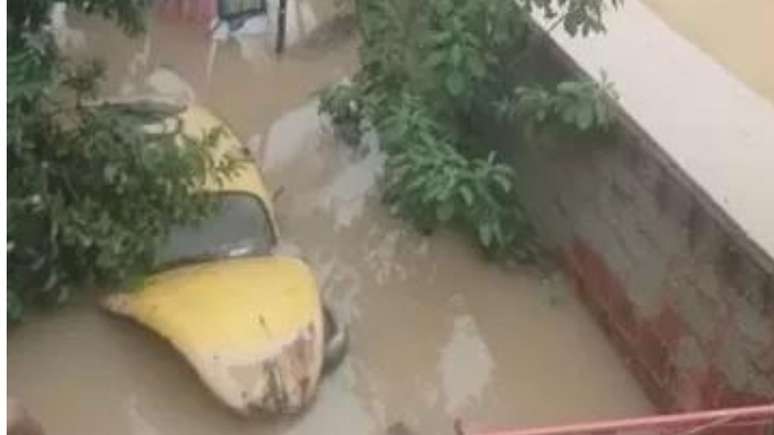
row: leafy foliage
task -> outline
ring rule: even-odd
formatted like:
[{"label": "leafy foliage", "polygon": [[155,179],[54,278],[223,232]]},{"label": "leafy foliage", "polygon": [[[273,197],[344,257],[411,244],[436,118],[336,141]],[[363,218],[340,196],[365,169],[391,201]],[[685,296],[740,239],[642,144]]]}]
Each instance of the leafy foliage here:
[{"label": "leafy foliage", "polygon": [[[143,271],[152,258],[153,248],[174,224],[194,222],[213,210],[211,198],[195,194],[207,181],[220,182],[237,170],[240,162],[236,156],[213,157],[211,151],[223,132],[215,130],[198,137],[183,136],[178,129],[152,129],[147,127],[169,118],[170,112],[160,107],[94,103],[103,69],[95,62],[74,64],[61,56],[44,26],[50,1],[13,1],[9,6],[9,37],[7,115],[8,127],[8,316],[10,320],[19,319],[26,305],[33,303],[60,303],[67,300],[72,290],[88,284],[119,283]],[[95,12],[118,19],[127,30],[141,30],[140,2],[109,1],[97,2],[71,1],[73,5],[87,12]]]},{"label": "leafy foliage", "polygon": [[524,85],[516,87],[512,96],[497,103],[499,114],[505,118],[511,118],[519,115],[528,122],[544,125],[560,122],[573,127],[580,131],[586,131],[592,129],[607,129],[613,121],[614,110],[610,102],[618,97],[614,89],[603,73],[601,81],[587,80],[571,80],[563,81],[557,84],[555,90],[550,91],[539,85]]},{"label": "leafy foliage", "polygon": [[387,154],[385,198],[392,210],[428,233],[442,224],[455,224],[473,234],[481,246],[491,253],[526,253],[532,236],[531,227],[514,192],[517,177],[512,168],[500,162],[492,146],[487,144],[485,130],[477,120],[499,114],[525,122],[565,122],[581,130],[607,126],[612,118],[607,99],[613,93],[608,83],[569,81],[558,84],[555,89],[517,83],[514,90],[511,77],[528,55],[533,28],[530,24],[530,14],[537,10],[572,34],[586,35],[605,31],[601,16],[608,5],[618,7],[622,0],[500,0],[478,1],[456,0],[355,0],[362,38],[361,67],[352,84],[335,86],[322,96],[320,111],[330,114],[334,122],[364,124],[375,129]]},{"label": "leafy foliage", "polygon": [[[87,14],[95,14],[116,22],[129,34],[137,34],[145,29],[145,17],[144,12],[151,3],[151,0],[60,0],[69,8]],[[48,23],[51,7],[55,2],[51,0],[9,0],[7,5],[9,36],[18,37],[22,32],[37,33]]]},{"label": "leafy foliage", "polygon": [[511,193],[515,174],[509,166],[496,162],[494,152],[486,159],[468,159],[459,154],[453,146],[445,142],[437,142],[429,137],[386,160],[387,177],[386,197],[394,213],[404,216],[425,232],[430,232],[439,225],[452,222],[462,224],[464,228],[473,231],[481,245],[492,253],[501,253],[517,247],[512,245],[518,236],[528,234],[530,230],[523,219],[522,211],[512,205]]},{"label": "leafy foliage", "polygon": [[617,8],[623,5],[625,0],[518,0],[527,12],[531,12],[536,9],[540,11],[546,19],[555,19],[551,29],[561,25],[568,34],[575,37],[579,32],[583,37],[595,33],[603,33],[606,29],[603,22],[603,15],[608,8]]}]

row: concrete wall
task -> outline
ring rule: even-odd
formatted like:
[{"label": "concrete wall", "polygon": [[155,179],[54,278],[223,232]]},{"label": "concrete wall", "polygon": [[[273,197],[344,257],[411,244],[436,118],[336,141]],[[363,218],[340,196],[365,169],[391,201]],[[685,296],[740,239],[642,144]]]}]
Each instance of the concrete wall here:
[{"label": "concrete wall", "polygon": [[[509,143],[508,133],[501,145],[513,151],[526,205],[548,246],[555,250],[578,291],[613,340],[655,403],[666,410],[711,408],[755,403],[774,398],[774,263],[695,182],[690,179],[634,121],[621,112],[622,131],[614,137],[573,143],[566,139],[540,140],[529,145]],[[560,64],[573,65],[571,59],[550,41],[545,41]],[[772,197],[759,197],[762,204],[772,201]]]}]

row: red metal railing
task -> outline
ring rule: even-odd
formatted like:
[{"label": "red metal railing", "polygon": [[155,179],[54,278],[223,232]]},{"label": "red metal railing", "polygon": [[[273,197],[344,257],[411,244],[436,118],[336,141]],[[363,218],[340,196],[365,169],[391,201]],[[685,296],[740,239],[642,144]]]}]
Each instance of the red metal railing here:
[{"label": "red metal railing", "polygon": [[457,426],[457,433],[464,435],[774,435],[774,404],[760,406],[715,410],[609,421],[575,424],[560,426],[520,429],[498,430],[473,430]]}]

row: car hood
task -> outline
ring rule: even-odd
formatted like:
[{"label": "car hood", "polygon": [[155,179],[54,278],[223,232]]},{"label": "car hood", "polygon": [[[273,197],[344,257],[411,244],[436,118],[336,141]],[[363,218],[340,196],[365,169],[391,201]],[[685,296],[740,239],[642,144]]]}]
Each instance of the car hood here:
[{"label": "car hood", "polygon": [[153,275],[135,292],[109,295],[103,305],[113,313],[129,317],[166,338],[194,367],[205,383],[226,405],[244,414],[254,409],[272,412],[293,412],[301,409],[313,396],[321,369],[323,332],[320,295],[314,278],[308,267],[297,259],[282,257],[254,257],[223,260],[181,267]]}]

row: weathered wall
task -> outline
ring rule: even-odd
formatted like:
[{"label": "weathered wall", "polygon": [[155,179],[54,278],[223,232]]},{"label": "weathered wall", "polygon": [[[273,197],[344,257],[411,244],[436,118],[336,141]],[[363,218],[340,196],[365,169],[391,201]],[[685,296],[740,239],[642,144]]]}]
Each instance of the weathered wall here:
[{"label": "weathered wall", "polygon": [[[697,409],[753,403],[774,398],[774,262],[751,241],[747,239],[713,202],[668,159],[657,144],[622,113],[623,132],[616,137],[571,144],[564,140],[526,146],[503,141],[503,145],[513,151],[525,202],[547,244],[556,251],[579,292],[614,341],[656,404],[666,409]],[[547,42],[563,64],[570,61],[554,46]],[[773,198],[759,198],[763,203]]]}]

